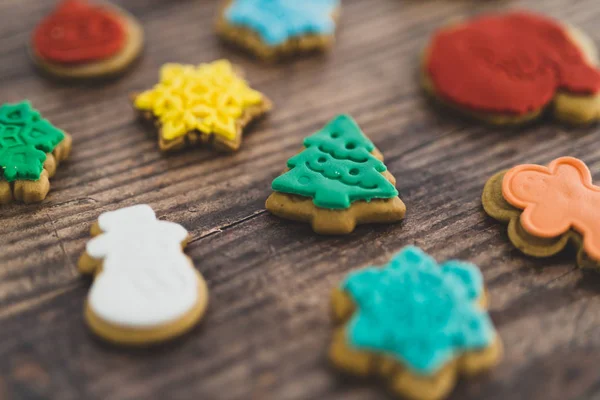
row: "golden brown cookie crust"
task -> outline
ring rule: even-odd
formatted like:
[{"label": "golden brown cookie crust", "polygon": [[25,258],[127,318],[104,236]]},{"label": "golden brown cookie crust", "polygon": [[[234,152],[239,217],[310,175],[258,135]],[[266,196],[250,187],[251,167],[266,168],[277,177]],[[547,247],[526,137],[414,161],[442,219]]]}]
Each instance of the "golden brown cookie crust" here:
[{"label": "golden brown cookie crust", "polygon": [[[529,113],[517,115],[484,112],[470,109],[451,102],[439,95],[434,84],[427,73],[427,65],[429,48],[425,48],[421,57],[420,77],[421,85],[426,93],[436,102],[449,109],[465,116],[496,126],[515,126],[528,124],[540,118],[547,110],[551,110],[554,116],[559,120],[563,122],[576,125],[592,123],[600,119],[600,94],[589,96],[576,95],[564,92],[557,92],[552,102],[545,107]],[[587,35],[577,28],[567,25],[563,25],[574,43],[580,50],[589,63],[593,65],[598,65],[598,54],[593,42]],[[448,29],[460,24],[461,21],[454,21],[443,29]]]},{"label": "golden brown cookie crust", "polygon": [[[198,271],[194,269],[197,277],[199,297],[194,307],[185,314],[176,320],[168,323],[144,329],[140,328],[133,328],[112,324],[107,322],[95,314],[91,308],[86,304],[85,309],[85,319],[88,325],[93,332],[104,339],[115,344],[130,346],[146,346],[162,342],[182,335],[191,330],[203,316],[206,310],[208,303],[208,289],[205,281]],[[194,265],[190,262],[192,269]]]},{"label": "golden brown cookie crust", "polygon": [[[363,377],[378,376],[386,380],[391,390],[397,394],[411,400],[440,400],[446,397],[454,387],[459,375],[471,376],[485,371],[498,364],[502,357],[502,343],[498,335],[492,345],[478,351],[465,352],[450,362],[434,375],[426,376],[416,374],[391,357],[371,352],[356,349],[351,347],[346,338],[346,326],[355,311],[355,305],[350,297],[343,290],[336,288],[332,293],[331,301],[332,307],[332,316],[336,325],[329,351],[329,358],[336,367],[346,372]],[[478,300],[478,304],[484,308],[487,303],[487,295]]]},{"label": "golden brown cookie crust", "polygon": [[[221,5],[219,15],[216,22],[216,32],[226,41],[244,49],[261,59],[268,62],[272,62],[295,55],[303,54],[313,52],[324,52],[329,50],[333,45],[335,41],[335,35],[317,35],[311,34],[289,39],[285,42],[276,46],[270,46],[264,43],[257,33],[245,27],[239,27],[228,23],[224,17],[224,12],[231,3],[232,0],[224,0]],[[341,12],[341,8],[339,5],[334,11],[332,15],[335,24],[337,25]]]},{"label": "golden brown cookie crust", "polygon": [[114,5],[103,4],[103,7],[109,8],[115,15],[121,19],[126,31],[127,38],[125,45],[121,51],[115,55],[107,59],[99,61],[75,65],[61,64],[42,59],[31,46],[29,50],[32,59],[38,68],[43,72],[53,77],[68,80],[106,78],[117,76],[125,72],[139,57],[144,47],[144,36],[143,29],[139,22],[130,14],[126,11]]},{"label": "golden brown cookie crust", "polygon": [[[148,122],[157,131],[160,150],[166,152],[181,150],[181,149],[198,145],[208,145],[217,150],[223,152],[235,152],[241,147],[244,130],[252,123],[266,115],[273,107],[272,102],[262,93],[262,101],[255,105],[247,107],[244,111],[241,117],[236,120],[236,136],[234,140],[229,140],[220,135],[210,134],[195,130],[187,133],[183,136],[170,140],[165,139],[162,133],[160,121],[155,117],[151,111],[141,110],[135,110],[143,121]],[[130,97],[133,104],[138,93],[132,93]]]},{"label": "golden brown cookie crust", "polygon": [[566,248],[568,244],[572,244],[577,250],[577,265],[583,268],[589,268],[600,269],[600,262],[592,260],[587,256],[583,248],[583,240],[581,235],[572,229],[564,234],[554,238],[541,238],[530,234],[521,226],[520,222],[521,210],[510,205],[504,198],[502,192],[502,181],[507,171],[501,171],[490,178],[485,184],[482,196],[482,204],[485,212],[493,218],[503,223],[508,225],[508,236],[512,244],[525,254],[531,256],[540,258],[551,257],[561,252]]},{"label": "golden brown cookie crust", "polygon": [[50,183],[49,179],[55,175],[58,166],[61,162],[68,158],[72,145],[72,137],[68,134],[64,133],[64,138],[54,149],[52,153],[47,153],[46,157],[40,177],[37,181],[25,180],[17,180],[9,182],[0,179],[0,205],[12,203],[14,201],[22,202],[27,204],[40,202],[45,199],[50,189]]}]

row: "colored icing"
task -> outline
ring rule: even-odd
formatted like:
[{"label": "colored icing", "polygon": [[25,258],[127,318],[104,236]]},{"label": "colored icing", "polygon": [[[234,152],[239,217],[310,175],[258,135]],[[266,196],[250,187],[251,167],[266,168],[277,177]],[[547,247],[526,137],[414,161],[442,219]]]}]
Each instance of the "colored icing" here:
[{"label": "colored icing", "polygon": [[161,133],[164,139],[171,140],[181,137],[192,131],[198,130],[207,134],[216,134],[228,140],[234,140],[238,134],[237,121],[248,107],[259,104],[264,100],[261,93],[250,88],[245,80],[236,74],[230,62],[225,59],[208,64],[202,64],[197,67],[191,65],[169,64],[162,67],[160,81],[153,89],[141,93],[135,100],[134,104],[137,109],[151,111],[160,121],[162,126]]},{"label": "colored icing", "polygon": [[427,57],[427,71],[436,91],[442,98],[476,111],[522,115],[538,110],[550,103],[558,90],[581,95],[597,94],[600,90],[600,71],[588,63],[562,26],[551,20],[537,15],[521,12],[515,12],[510,14],[485,16],[441,31],[434,37]]},{"label": "colored icing", "polygon": [[39,180],[46,157],[46,153],[50,153],[64,138],[64,133],[55,127],[48,121],[42,118],[39,112],[33,108],[27,100],[16,104],[4,104],[0,106],[0,167],[3,173],[1,177],[10,182],[17,180]]},{"label": "colored icing", "polygon": [[245,27],[256,32],[267,45],[274,46],[282,44],[289,39],[311,34],[322,35],[332,35],[335,30],[335,24],[332,14],[339,5],[339,0],[233,0],[225,13],[225,18],[230,24]]},{"label": "colored icing", "polygon": [[572,157],[561,157],[551,162],[548,167],[536,165],[520,165],[513,168],[504,175],[502,191],[504,198],[513,206],[524,210],[520,217],[520,223],[526,231],[535,236],[546,238],[552,238],[562,235],[572,228],[579,232],[583,235],[583,247],[587,254],[595,260],[600,260],[600,187],[593,185],[590,172],[586,165],[580,160]]},{"label": "colored icing", "polygon": [[332,209],[348,209],[352,202],[360,200],[370,201],[375,198],[388,199],[398,195],[397,189],[381,173],[386,171],[386,165],[371,154],[375,146],[363,133],[355,121],[349,115],[340,115],[332,120],[321,130],[304,140],[305,150],[289,159],[288,164],[289,171],[275,179],[272,184],[273,190],[312,198],[315,206]]},{"label": "colored icing", "polygon": [[89,241],[85,250],[93,258],[103,260],[101,272],[95,277],[88,300],[88,304],[95,314],[107,322],[122,326],[137,327],[149,327],[171,322],[183,316],[194,307],[198,298],[198,281],[196,273],[189,260],[182,251],[182,244],[189,233],[179,224],[157,220],[153,210],[147,205],[138,205],[99,215],[99,226],[103,233]]},{"label": "colored icing", "polygon": [[350,345],[358,349],[382,353],[396,359],[408,368],[422,375],[432,375],[461,352],[489,347],[495,339],[495,330],[486,312],[477,307],[477,301],[483,294],[483,279],[478,269],[473,265],[457,261],[449,261],[439,266],[433,259],[416,247],[406,247],[393,257],[389,263],[381,268],[371,267],[351,273],[342,284],[342,288],[352,299],[356,306],[356,311],[346,327],[346,335]]},{"label": "colored icing", "polygon": [[116,54],[124,47],[126,37],[125,28],[117,15],[102,7],[90,5],[84,0],[63,0],[53,13],[41,22],[36,29],[33,36],[33,45],[36,52],[41,58],[58,63],[83,63],[106,59]]}]

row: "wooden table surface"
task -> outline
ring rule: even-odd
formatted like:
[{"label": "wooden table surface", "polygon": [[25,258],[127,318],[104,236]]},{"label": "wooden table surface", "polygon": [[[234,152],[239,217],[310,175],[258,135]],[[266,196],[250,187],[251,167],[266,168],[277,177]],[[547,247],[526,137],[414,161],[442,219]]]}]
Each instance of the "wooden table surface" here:
[{"label": "wooden table surface", "polygon": [[[600,275],[575,268],[573,253],[541,261],[526,257],[509,245],[504,227],[484,215],[479,200],[484,183],[494,172],[522,162],[546,163],[560,155],[580,156],[600,181],[600,127],[570,128],[547,121],[519,131],[493,130],[433,109],[422,94],[416,79],[419,53],[433,31],[450,18],[517,6],[538,10],[580,26],[599,44],[600,3],[595,0],[461,1],[344,0],[339,40],[330,56],[305,58],[277,66],[266,66],[220,44],[211,29],[218,3],[212,0],[127,0],[117,1],[140,19],[146,29],[147,46],[144,58],[124,79],[102,86],[64,86],[38,77],[24,50],[35,23],[53,8],[52,0],[3,0],[0,4],[0,103],[30,99],[45,117],[74,136],[72,158],[60,167],[47,200],[37,205],[13,205],[0,209],[0,399],[278,399],[389,399],[381,384],[340,377],[329,367],[325,354],[331,331],[328,302],[330,290],[350,269],[385,261],[404,245],[417,244],[440,260],[452,257],[472,261],[481,267],[491,294],[491,315],[507,348],[503,363],[489,375],[460,383],[450,399],[584,399],[600,396]],[[203,323],[182,339],[153,350],[135,351],[114,348],[95,339],[84,326],[82,309],[91,282],[79,276],[75,266],[88,238],[89,228],[101,212],[139,203],[152,204],[160,218],[181,223],[194,237],[186,251],[211,287],[210,307]],[[318,237],[307,226],[279,220],[265,211],[264,202],[270,192],[270,183],[300,146],[303,137],[316,131],[334,115],[344,112],[351,113],[384,154],[408,209],[406,220],[398,225],[361,227],[347,237]],[[267,94],[277,106],[269,118],[256,125],[237,154],[225,156],[200,148],[166,156],[159,153],[155,137],[136,121],[128,102],[127,93],[154,85],[159,67],[166,62],[201,63],[225,57],[243,66],[253,86]]]}]

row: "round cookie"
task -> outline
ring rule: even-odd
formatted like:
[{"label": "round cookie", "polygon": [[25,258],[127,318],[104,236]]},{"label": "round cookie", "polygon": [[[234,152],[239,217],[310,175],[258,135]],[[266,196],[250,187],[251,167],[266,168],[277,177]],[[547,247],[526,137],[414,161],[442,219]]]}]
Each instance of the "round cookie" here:
[{"label": "round cookie", "polygon": [[546,110],[551,110],[558,120],[576,124],[590,123],[600,119],[600,71],[597,67],[597,54],[592,42],[581,31],[539,15],[523,12],[482,16],[469,21],[456,23],[442,29],[435,34],[423,55],[421,73],[422,84],[425,90],[442,104],[473,118],[497,125],[517,125],[529,122],[541,117]]},{"label": "round cookie", "polygon": [[143,29],[137,20],[130,14],[117,6],[106,4],[94,5],[84,0],[63,0],[56,10],[39,24],[33,34],[29,49],[32,60],[41,71],[51,76],[61,79],[89,79],[114,77],[124,72],[140,55],[143,49],[144,41]]},{"label": "round cookie", "polygon": [[134,108],[142,119],[152,125],[158,134],[159,148],[163,151],[175,151],[189,146],[208,145],[219,151],[230,152],[239,150],[245,132],[251,123],[267,114],[272,108],[272,103],[264,94],[251,88],[248,82],[244,79],[242,70],[227,60],[218,60],[211,63],[192,65],[170,63],[163,66],[160,71],[160,81],[151,88],[141,93],[132,94],[131,98]]},{"label": "round cookie", "polygon": [[79,260],[78,266],[81,273],[95,275],[85,307],[85,319],[91,330],[105,340],[118,344],[133,346],[142,346],[163,342],[181,335],[192,329],[204,314],[208,303],[208,290],[204,278],[194,267],[192,261],[182,251],[188,240],[188,232],[178,224],[157,219],[151,207],[147,205],[138,205],[102,214],[91,230],[93,238],[86,246],[86,251]]}]

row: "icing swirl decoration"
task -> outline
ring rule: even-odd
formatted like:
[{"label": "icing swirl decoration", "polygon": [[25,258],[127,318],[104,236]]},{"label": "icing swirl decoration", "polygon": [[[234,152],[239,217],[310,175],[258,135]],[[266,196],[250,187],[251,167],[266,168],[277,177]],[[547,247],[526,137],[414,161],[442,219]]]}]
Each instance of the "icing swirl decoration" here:
[{"label": "icing swirl decoration", "polygon": [[281,45],[290,39],[311,34],[318,35],[332,35],[335,30],[335,23],[332,15],[340,3],[338,0],[234,0],[225,12],[227,22],[235,26],[245,27],[257,33],[265,44],[272,46]]},{"label": "icing swirl decoration", "polygon": [[551,19],[524,12],[515,12],[502,15],[485,16],[440,31],[434,38],[427,54],[426,70],[438,94],[445,99],[472,110],[486,112],[522,115],[536,111],[548,105],[559,91],[582,96],[594,95],[600,93],[600,70],[589,63],[566,29]]},{"label": "icing swirl decoration", "polygon": [[236,74],[230,62],[223,60],[198,66],[175,64],[167,64],[161,68],[160,81],[153,89],[144,92],[137,96],[133,104],[138,110],[149,111],[161,122],[161,134],[164,139],[171,140],[184,136],[188,133],[195,130],[208,134],[214,134],[219,135],[228,140],[235,139],[238,129],[236,122],[248,107],[259,104],[264,100],[261,93],[250,88],[246,81]]},{"label": "icing swirl decoration", "polygon": [[416,247],[407,247],[397,254],[388,264],[381,268],[372,267],[351,273],[342,284],[341,289],[348,294],[356,305],[356,312],[347,324],[345,333],[350,345],[354,348],[386,354],[398,360],[409,369],[423,375],[433,375],[454,358],[464,352],[488,348],[496,338],[496,332],[488,315],[476,304],[483,294],[483,279],[478,269],[472,264],[456,261],[449,261],[439,265],[428,255]]},{"label": "icing swirl decoration", "polygon": [[40,23],[33,34],[33,46],[35,51],[41,58],[53,62],[69,64],[84,63],[107,59],[121,51],[125,45],[126,37],[125,29],[119,17],[105,8],[89,4],[84,0],[63,0],[55,11]]}]

